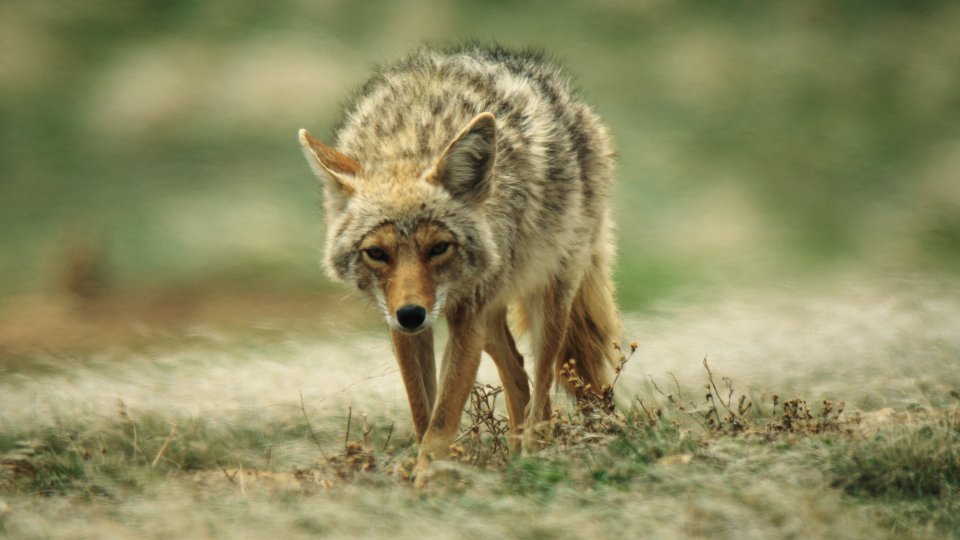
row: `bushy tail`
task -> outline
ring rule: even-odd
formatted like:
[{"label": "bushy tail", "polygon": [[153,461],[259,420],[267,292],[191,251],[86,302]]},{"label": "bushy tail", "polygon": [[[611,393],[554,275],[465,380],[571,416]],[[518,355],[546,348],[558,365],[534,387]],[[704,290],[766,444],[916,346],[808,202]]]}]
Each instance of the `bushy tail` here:
[{"label": "bushy tail", "polygon": [[[599,394],[611,385],[613,372],[619,362],[619,352],[613,345],[621,338],[621,329],[618,311],[614,299],[614,289],[610,273],[608,258],[601,253],[595,253],[589,269],[581,283],[572,305],[570,320],[562,353],[557,359],[558,382],[569,392],[579,398],[585,390],[577,383],[586,383],[594,394]],[[574,379],[565,367],[572,358]]]}]

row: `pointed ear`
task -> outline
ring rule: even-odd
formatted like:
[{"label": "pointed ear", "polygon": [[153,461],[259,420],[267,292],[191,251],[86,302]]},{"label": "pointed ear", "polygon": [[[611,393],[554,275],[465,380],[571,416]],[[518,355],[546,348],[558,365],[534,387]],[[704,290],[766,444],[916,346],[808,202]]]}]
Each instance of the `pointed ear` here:
[{"label": "pointed ear", "polygon": [[355,160],[313,138],[305,129],[300,129],[298,136],[304,155],[316,176],[327,185],[328,191],[332,189],[344,196],[351,196],[355,191],[355,178],[360,173],[361,167]]},{"label": "pointed ear", "polygon": [[480,203],[490,194],[492,187],[492,175],[496,157],[496,121],[494,115],[487,111],[474,117],[454,138],[441,155],[428,178],[429,181],[443,186],[456,198],[473,203]]}]

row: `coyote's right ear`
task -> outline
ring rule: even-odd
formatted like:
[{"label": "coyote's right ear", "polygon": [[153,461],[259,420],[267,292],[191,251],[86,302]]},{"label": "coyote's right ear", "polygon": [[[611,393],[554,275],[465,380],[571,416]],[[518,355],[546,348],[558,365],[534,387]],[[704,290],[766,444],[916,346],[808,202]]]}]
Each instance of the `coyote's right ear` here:
[{"label": "coyote's right ear", "polygon": [[325,145],[310,135],[305,129],[301,129],[298,135],[303,152],[311,168],[317,177],[326,184],[329,193],[335,193],[342,196],[351,196],[355,191],[355,178],[359,174],[361,167],[355,160],[336,150]]},{"label": "coyote's right ear", "polygon": [[476,116],[456,135],[443,152],[428,177],[428,181],[442,185],[456,198],[474,203],[479,203],[485,200],[491,192],[492,184],[491,178],[496,159],[496,148],[497,134],[495,116],[487,111]]}]

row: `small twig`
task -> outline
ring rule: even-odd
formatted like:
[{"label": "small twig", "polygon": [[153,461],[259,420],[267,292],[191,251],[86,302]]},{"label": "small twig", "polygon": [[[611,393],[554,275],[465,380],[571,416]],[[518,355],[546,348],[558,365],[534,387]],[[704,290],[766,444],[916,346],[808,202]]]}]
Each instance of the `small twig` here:
[{"label": "small twig", "polygon": [[363,423],[363,427],[361,444],[363,448],[367,448],[367,442],[369,434],[372,432],[372,426],[368,425],[366,412],[361,414]]},{"label": "small twig", "polygon": [[708,377],[715,392],[717,392],[717,399],[726,410],[730,413],[731,417],[742,423],[744,414],[746,409],[742,411],[738,409],[743,408],[743,403],[746,397],[745,395],[741,394],[740,403],[737,410],[733,410],[733,397],[735,393],[732,379],[728,377],[721,377],[727,387],[728,393],[726,402],[721,398],[713,379],[713,375],[709,368],[706,356],[704,359],[704,365],[708,373]]},{"label": "small twig", "polygon": [[161,458],[166,450],[169,444],[175,435],[179,425],[179,418],[173,426],[170,433],[159,450],[151,464],[151,468],[155,468]]},{"label": "small twig", "polygon": [[348,416],[345,436],[344,443],[344,450],[347,451],[349,444],[349,439],[351,427],[352,415],[352,405],[348,407]]},{"label": "small twig", "polygon": [[239,466],[240,484],[241,493],[245,496],[246,495],[245,490],[245,483],[244,472],[242,462],[239,462]]},{"label": "small twig", "polygon": [[235,472],[231,475],[223,466],[218,459],[216,463],[225,476],[232,484],[236,485],[235,478],[238,472]]},{"label": "small twig", "polygon": [[681,388],[677,379],[674,373],[673,372],[669,372],[670,375],[674,382],[675,386],[677,390],[677,398],[681,401],[683,401],[682,393]]},{"label": "small twig", "polygon": [[629,355],[625,355],[618,343],[614,343],[614,346],[620,354],[621,357],[619,365],[615,368],[615,376],[610,385],[611,389],[615,387],[622,372],[624,367],[636,351],[638,345],[634,342],[630,342],[630,348],[631,350]]},{"label": "small twig", "polygon": [[392,422],[385,442],[383,447],[383,451],[386,452],[394,430],[394,426],[395,424],[396,423]]},{"label": "small twig", "polygon": [[100,445],[100,450],[101,460],[108,453],[107,448],[102,434],[98,434],[98,438]]},{"label": "small twig", "polygon": [[[716,395],[717,399],[725,408],[729,409],[728,404],[724,403],[720,393],[715,384],[714,378],[712,372],[709,367],[706,355],[703,360],[703,364],[707,372],[708,376],[708,381],[713,389],[714,395]],[[732,395],[732,389],[731,392]]]},{"label": "small twig", "polygon": [[300,393],[301,411],[306,423],[307,427],[311,437],[317,446],[320,452],[324,459],[327,459],[326,455],[320,442],[316,434],[313,429],[310,421],[306,412],[303,398],[302,391]]},{"label": "small twig", "polygon": [[648,376],[651,383],[655,391],[664,397],[669,397],[657,384],[655,380],[652,376]]},{"label": "small twig", "polygon": [[[718,430],[722,429],[723,425],[723,421],[722,421],[717,408],[714,403],[706,414],[708,417],[710,412],[713,412],[716,420],[716,426]],[[707,397],[708,401],[713,401],[713,394],[709,393],[708,392]],[[718,396],[717,400],[722,404],[722,400]]]},{"label": "small twig", "polygon": [[118,399],[118,411],[122,418],[126,420],[131,427],[133,441],[132,439],[133,457],[134,461],[136,461],[138,453],[146,462],[146,458],[138,445],[138,432],[136,423],[128,413],[125,403],[122,399]]},{"label": "small twig", "polygon": [[454,443],[458,443],[467,437],[474,434],[474,426],[470,426],[472,427],[463,431],[454,439]]},{"label": "small twig", "polygon": [[641,408],[647,417],[651,425],[655,425],[659,424],[659,420],[648,410],[644,403],[642,398],[640,396],[636,396],[636,400],[637,399]]},{"label": "small twig", "polygon": [[677,395],[667,394],[658,386],[651,375],[650,380],[655,390],[664,397],[681,412],[685,414],[692,419],[704,429],[709,431],[709,427],[698,417],[700,415],[690,410],[683,404],[681,391],[679,383],[675,375],[671,371],[670,373],[677,389]]},{"label": "small twig", "polygon": [[728,391],[727,404],[724,406],[729,410],[731,410],[732,398],[734,394],[734,390],[732,380],[728,377],[723,377],[724,384],[727,386]]}]

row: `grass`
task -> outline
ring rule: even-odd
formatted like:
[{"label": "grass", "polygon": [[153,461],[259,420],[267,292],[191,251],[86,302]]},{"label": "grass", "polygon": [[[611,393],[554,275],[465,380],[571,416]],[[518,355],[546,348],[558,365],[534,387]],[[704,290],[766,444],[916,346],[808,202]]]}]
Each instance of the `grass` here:
[{"label": "grass", "polygon": [[[87,520],[106,508],[117,508],[120,522],[131,519],[127,513],[134,501],[186,497],[194,490],[203,495],[202,507],[223,531],[231,530],[216,505],[248,498],[268,505],[289,521],[291,533],[359,534],[358,523],[335,525],[311,515],[311,501],[379,501],[400,516],[408,509],[419,519],[442,522],[442,514],[452,507],[475,512],[474,520],[499,519],[498,499],[512,504],[506,515],[539,510],[550,515],[565,510],[601,518],[607,512],[613,524],[632,520],[607,506],[627,496],[677,505],[690,500],[695,510],[690,522],[674,523],[655,518],[649,525],[680,528],[676,532],[722,536],[735,531],[738,513],[764,519],[754,532],[787,532],[818,512],[826,512],[821,500],[839,505],[820,526],[804,525],[796,533],[833,532],[855,536],[871,530],[867,521],[848,522],[847,512],[875,515],[891,534],[907,534],[925,529],[945,536],[958,529],[957,498],[960,480],[957,469],[958,407],[926,411],[869,430],[839,414],[816,430],[795,427],[787,411],[753,415],[743,430],[704,429],[686,411],[666,401],[653,423],[640,409],[625,417],[621,428],[589,440],[557,442],[535,456],[479,465],[464,453],[464,464],[448,463],[426,494],[413,491],[407,480],[416,452],[408,436],[392,439],[393,432],[364,420],[350,431],[348,418],[339,449],[323,443],[306,464],[273,450],[310,441],[309,418],[290,410],[284,421],[265,425],[130,414],[121,403],[113,420],[4,433],[2,493],[17,506],[5,514],[2,526],[8,532],[22,532],[21,512],[59,500],[71,500],[74,515]],[[566,536],[560,527],[545,524],[525,531],[532,537]],[[557,429],[568,428],[570,419],[557,416]],[[317,434],[327,441],[340,434],[328,431]],[[162,515],[152,515],[145,524],[151,528]],[[522,537],[516,525],[505,532]]]},{"label": "grass", "polygon": [[[628,331],[644,338],[617,378],[615,411],[604,402],[555,400],[559,409],[541,434],[547,446],[529,457],[511,457],[506,451],[505,418],[493,368],[486,362],[465,417],[455,460],[440,463],[428,490],[414,491],[408,479],[416,454],[402,387],[383,335],[354,334],[332,338],[296,331],[272,339],[216,333],[63,365],[60,370],[16,371],[0,383],[0,530],[13,537],[286,537],[511,537],[522,538],[613,537],[627,530],[639,536],[745,537],[953,537],[960,533],[960,400],[955,396],[960,383],[949,362],[960,350],[960,305],[948,290],[874,291],[751,301],[748,313],[733,303],[674,310],[660,319],[628,320]],[[697,344],[684,332],[694,332],[713,344],[707,359],[669,354]],[[824,365],[837,365],[830,350],[856,378],[825,381]],[[811,327],[824,342],[824,350],[804,343]],[[710,328],[723,330],[728,342],[711,337]],[[847,340],[832,340],[826,329],[846,334]],[[896,296],[896,309],[877,308]],[[861,315],[854,323],[841,305]],[[792,328],[792,340],[785,339],[779,328]]]}]

